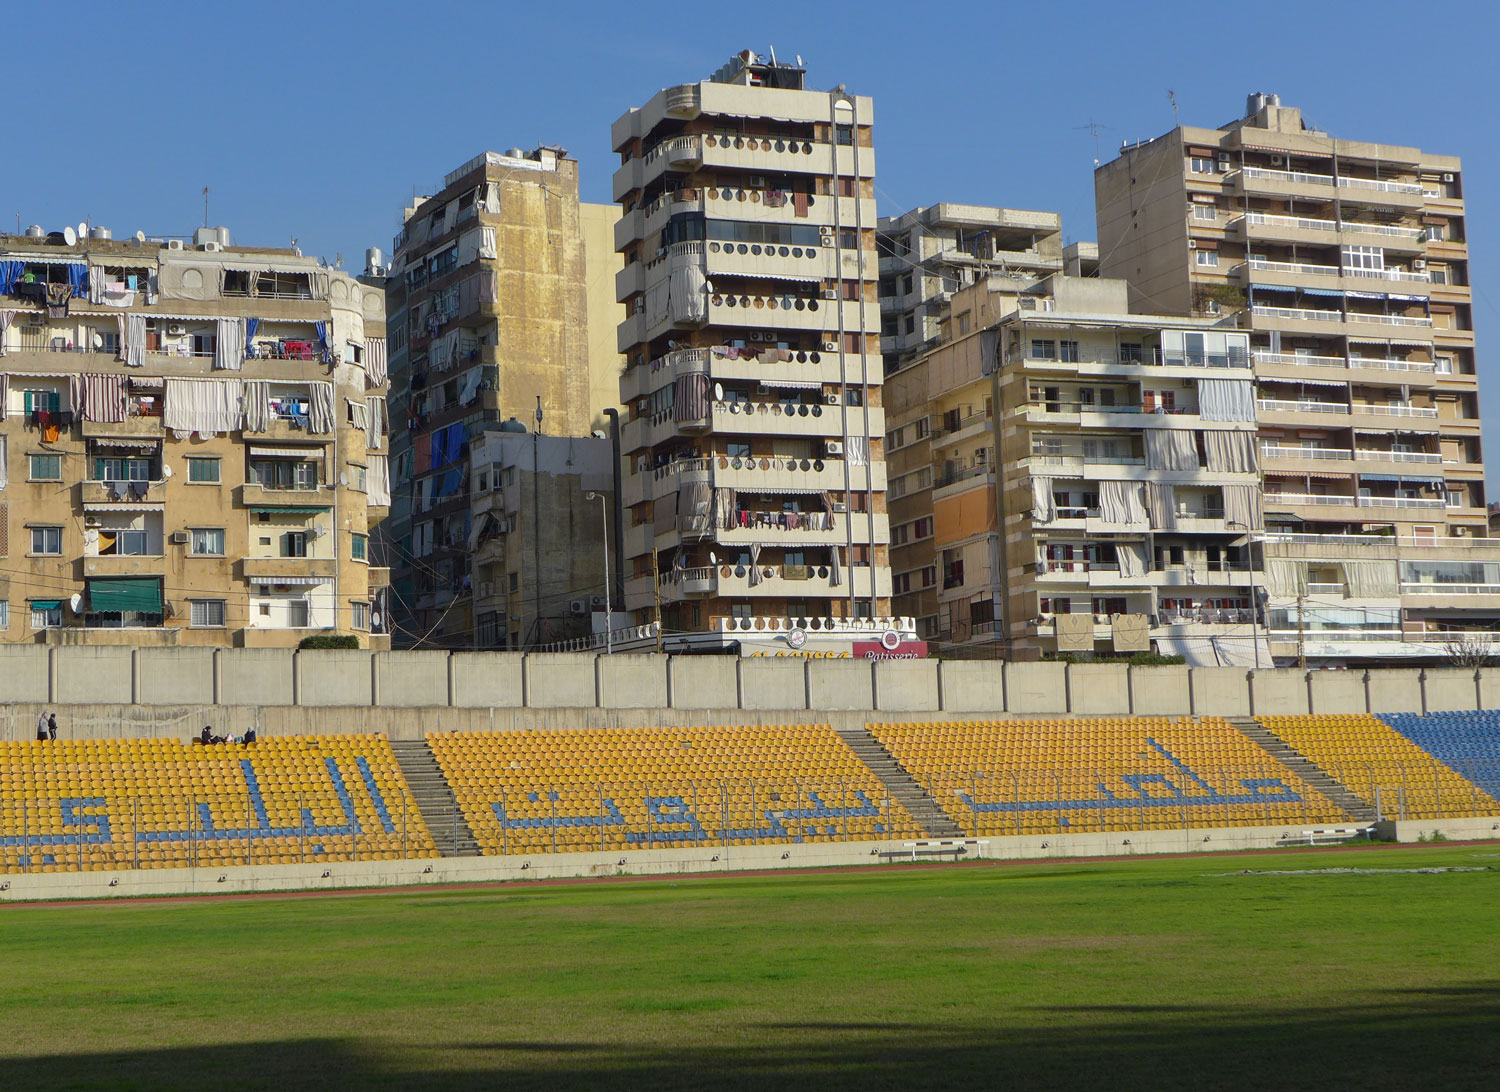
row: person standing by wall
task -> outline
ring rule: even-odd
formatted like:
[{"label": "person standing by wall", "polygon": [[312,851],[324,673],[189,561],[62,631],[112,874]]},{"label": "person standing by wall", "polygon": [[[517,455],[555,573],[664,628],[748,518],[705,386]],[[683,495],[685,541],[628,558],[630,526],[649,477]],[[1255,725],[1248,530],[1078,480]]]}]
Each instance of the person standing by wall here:
[{"label": "person standing by wall", "polygon": [[49,738],[48,734],[49,726],[48,720],[49,716],[48,712],[44,710],[39,717],[37,725],[37,741],[45,741]]},{"label": "person standing by wall", "polygon": [[55,713],[50,713],[47,719],[48,736],[51,741],[56,741],[58,728]]}]

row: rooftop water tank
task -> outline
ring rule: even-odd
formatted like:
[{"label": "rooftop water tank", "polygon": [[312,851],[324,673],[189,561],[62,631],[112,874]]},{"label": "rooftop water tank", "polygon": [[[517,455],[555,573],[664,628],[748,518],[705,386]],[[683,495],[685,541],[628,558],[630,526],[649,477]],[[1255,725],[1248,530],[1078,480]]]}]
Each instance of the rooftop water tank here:
[{"label": "rooftop water tank", "polygon": [[31,239],[46,239],[46,233],[42,226],[34,224],[27,227],[25,237]]},{"label": "rooftop water tank", "polygon": [[93,226],[90,231],[90,238],[97,241],[111,241],[113,238],[112,232],[109,228],[100,226]]},{"label": "rooftop water tank", "polygon": [[499,431],[510,433],[525,433],[528,431],[526,425],[513,416],[502,423],[499,427]]}]

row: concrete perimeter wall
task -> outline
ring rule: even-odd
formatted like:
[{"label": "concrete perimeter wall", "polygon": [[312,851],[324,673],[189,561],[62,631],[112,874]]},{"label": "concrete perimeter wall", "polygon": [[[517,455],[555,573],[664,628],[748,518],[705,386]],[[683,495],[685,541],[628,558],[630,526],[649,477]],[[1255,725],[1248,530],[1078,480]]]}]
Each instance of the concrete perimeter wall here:
[{"label": "concrete perimeter wall", "polygon": [[[667,723],[682,723],[689,710],[764,714],[801,711],[827,721],[847,712],[862,720],[1069,715],[1244,715],[1461,710],[1500,707],[1500,673],[1443,667],[1334,671],[1126,666],[1122,665],[918,660],[887,661],[623,655],[276,650],[270,649],[150,649],[0,645],[0,708],[35,718],[37,706],[179,709],[295,707],[307,711],[311,720],[347,718],[348,711],[419,710],[427,720],[469,720],[455,715],[475,711],[608,711],[627,723],[646,722],[648,710],[678,710]],[[223,726],[241,730],[242,713]]]}]

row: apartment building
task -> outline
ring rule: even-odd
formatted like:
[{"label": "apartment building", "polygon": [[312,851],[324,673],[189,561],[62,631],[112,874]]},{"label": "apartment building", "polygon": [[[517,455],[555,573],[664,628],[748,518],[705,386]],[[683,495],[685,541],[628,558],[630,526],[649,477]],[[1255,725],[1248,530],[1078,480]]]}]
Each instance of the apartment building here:
[{"label": "apartment building", "polygon": [[470,533],[466,579],[473,592],[475,630],[470,644],[477,649],[516,649],[586,637],[604,629],[609,609],[606,600],[606,560],[614,550],[612,538],[606,543],[606,531],[614,532],[614,449],[610,439],[529,435],[517,421],[487,428],[471,440],[469,454]]},{"label": "apartment building", "polygon": [[996,278],[957,292],[948,303],[940,346],[889,379],[893,580],[897,609],[917,615],[920,630],[953,654],[1032,659],[1059,653],[1122,654],[1150,651],[1185,655],[1196,664],[1271,664],[1258,611],[1265,594],[1254,537],[1262,528],[1248,335],[1210,319],[1128,314],[1125,282],[1055,275],[1019,289],[1012,278]]},{"label": "apartment building", "polygon": [[386,286],[391,335],[394,494],[391,516],[383,531],[393,553],[393,587],[398,619],[397,643],[456,648],[471,646],[479,627],[467,544],[472,533],[468,445],[487,426],[515,420],[551,435],[586,437],[604,423],[603,410],[615,404],[620,365],[611,337],[620,314],[611,283],[620,259],[613,249],[614,208],[579,203],[577,162],[555,147],[483,153],[448,173],[438,191],[405,207]]},{"label": "apartment building", "polygon": [[1060,214],[1055,213],[942,203],[879,219],[877,239],[879,254],[879,294],[882,312],[881,349],[888,374],[937,342],[943,305],[952,293],[977,281],[1009,276],[1026,283],[1064,269]]},{"label": "apartment building", "polygon": [[388,506],[384,297],[379,286],[292,250],[231,245],[227,228],[202,228],[191,237],[115,239],[105,227],[81,228],[0,237],[0,639],[13,642],[288,647],[313,634],[354,635],[364,647],[388,647],[387,569],[374,563],[369,531]]},{"label": "apartment building", "polygon": [[1250,333],[1266,497],[1266,551],[1277,656],[1293,657],[1296,625],[1319,631],[1319,661],[1353,662],[1436,655],[1451,629],[1500,629],[1500,585],[1491,585],[1471,542],[1485,533],[1485,502],[1462,166],[1458,158],[1407,147],[1334,138],[1306,123],[1300,110],[1260,94],[1250,96],[1244,116],[1215,130],[1182,126],[1154,140],[1126,147],[1095,175],[1102,273],[1128,279],[1136,308],[1224,317]]},{"label": "apartment building", "polygon": [[705,81],[665,89],[615,122],[611,139],[620,159],[613,190],[623,209],[616,240],[625,261],[617,292],[630,313],[619,329],[618,346],[628,359],[620,388],[628,419],[622,429],[627,608],[635,625],[660,626],[677,646],[738,647],[746,653],[855,655],[872,634],[898,646],[913,636],[910,619],[891,619],[875,202],[872,103],[865,97],[809,90],[802,67],[763,59],[746,50]]}]

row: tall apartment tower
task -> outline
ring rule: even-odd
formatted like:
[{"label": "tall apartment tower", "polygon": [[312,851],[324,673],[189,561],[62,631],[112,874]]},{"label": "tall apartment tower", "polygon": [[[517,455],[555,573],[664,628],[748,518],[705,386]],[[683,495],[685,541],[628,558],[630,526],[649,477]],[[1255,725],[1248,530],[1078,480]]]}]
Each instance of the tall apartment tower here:
[{"label": "tall apartment tower", "polygon": [[312,636],[354,637],[362,647],[388,648],[387,572],[369,538],[388,505],[385,314],[382,288],[292,249],[236,246],[224,227],[201,227],[192,236],[122,239],[98,227],[0,238],[0,642],[75,645],[293,647]]},{"label": "tall apartment tower", "polygon": [[1265,491],[1267,558],[1274,626],[1343,631],[1373,642],[1479,624],[1500,612],[1500,585],[1494,597],[1446,595],[1434,584],[1475,584],[1450,548],[1485,534],[1486,514],[1461,161],[1409,147],[1337,139],[1306,124],[1300,110],[1258,93],[1250,96],[1244,116],[1217,129],[1180,127],[1156,139],[1123,148],[1118,158],[1098,168],[1095,174],[1101,275],[1129,280],[1134,310],[1222,316],[1250,333]]},{"label": "tall apartment tower", "polygon": [[995,277],[1010,277],[1027,283],[1065,269],[1060,217],[1058,213],[941,203],[879,220],[879,292],[882,308],[881,350],[889,373],[938,343],[943,304],[954,292],[973,283]]},{"label": "tall apartment tower", "polygon": [[[618,356],[597,351],[598,323],[613,323],[619,314],[608,285],[618,258],[590,243],[615,210],[578,202],[578,163],[559,148],[543,147],[530,151],[485,152],[447,174],[440,191],[405,208],[386,285],[391,326],[393,505],[384,533],[392,551],[398,645],[415,643],[428,647],[468,647],[475,643],[478,613],[486,615],[485,633],[508,633],[502,600],[476,604],[467,558],[472,527],[467,444],[487,427],[513,420],[549,435],[586,436],[602,424],[601,409],[613,405]],[[544,640],[546,633],[523,633],[523,643]],[[591,301],[590,284],[607,291]]]},{"label": "tall apartment tower", "polygon": [[638,625],[660,621],[677,644],[740,644],[742,650],[847,652],[872,630],[892,645],[911,635],[911,621],[891,619],[884,456],[871,100],[843,93],[807,90],[802,67],[766,60],[744,51],[703,82],[668,88],[615,122],[611,140],[621,159],[613,190],[624,211],[616,236],[625,260],[617,290],[628,311],[617,342],[627,359],[620,393],[629,418],[623,427],[626,605]]}]

